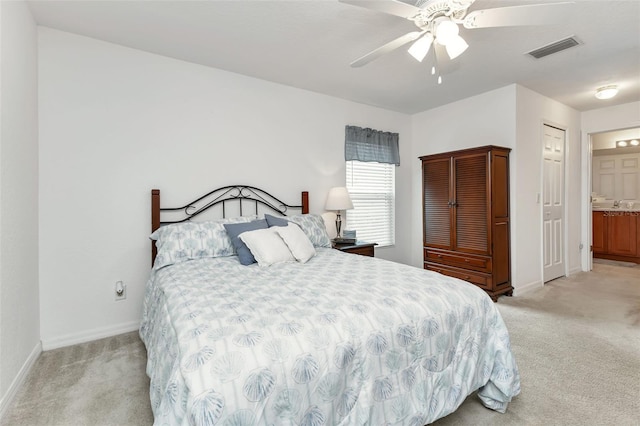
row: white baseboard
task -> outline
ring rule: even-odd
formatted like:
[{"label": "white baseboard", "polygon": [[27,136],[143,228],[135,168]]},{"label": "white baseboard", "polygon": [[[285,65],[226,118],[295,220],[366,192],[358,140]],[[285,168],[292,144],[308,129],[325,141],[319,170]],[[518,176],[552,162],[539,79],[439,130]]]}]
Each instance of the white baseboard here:
[{"label": "white baseboard", "polygon": [[42,350],[46,351],[63,347],[91,341],[113,336],[133,331],[138,330],[140,325],[140,321],[131,321],[133,322],[124,323],[112,326],[97,328],[79,333],[69,334],[49,339],[42,339]]},{"label": "white baseboard", "polygon": [[10,407],[17,393],[24,383],[28,374],[31,370],[36,361],[42,352],[42,346],[41,342],[38,342],[28,357],[20,370],[5,393],[0,400],[0,420],[2,419]]},{"label": "white baseboard", "polygon": [[583,271],[581,266],[579,266],[574,268],[573,268],[569,270],[568,275],[572,275]]},{"label": "white baseboard", "polygon": [[515,287],[514,286],[513,295],[517,297],[543,287],[544,285],[542,281],[535,281]]}]

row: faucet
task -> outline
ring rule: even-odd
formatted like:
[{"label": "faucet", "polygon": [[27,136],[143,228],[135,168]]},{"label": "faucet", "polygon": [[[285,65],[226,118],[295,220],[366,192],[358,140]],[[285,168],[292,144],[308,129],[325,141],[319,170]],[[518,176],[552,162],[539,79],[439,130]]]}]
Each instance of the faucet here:
[{"label": "faucet", "polygon": [[620,200],[614,200],[613,203],[613,208],[619,208],[620,206]]}]

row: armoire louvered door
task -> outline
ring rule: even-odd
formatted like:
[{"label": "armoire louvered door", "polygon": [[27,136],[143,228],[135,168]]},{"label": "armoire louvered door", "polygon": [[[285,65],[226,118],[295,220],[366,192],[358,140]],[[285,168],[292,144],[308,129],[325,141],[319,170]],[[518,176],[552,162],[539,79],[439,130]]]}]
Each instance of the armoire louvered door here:
[{"label": "armoire louvered door", "polygon": [[453,198],[454,232],[455,239],[453,249],[471,253],[490,254],[487,238],[488,234],[487,204],[489,200],[487,196],[487,154],[479,153],[453,158],[455,174],[455,181]]},{"label": "armoire louvered door", "polygon": [[510,278],[509,193],[508,148],[487,146],[470,149],[421,157],[423,172],[423,216],[424,268],[468,281],[484,289],[495,301],[501,294],[512,294]]},{"label": "armoire louvered door", "polygon": [[[423,219],[424,229],[424,245],[448,249],[452,248],[450,200],[451,196],[450,191],[451,165],[449,159],[439,159],[432,161],[423,163],[423,187],[425,188],[423,199],[423,209],[424,215]],[[429,185],[424,185],[426,181],[433,183]],[[429,220],[425,220],[428,216]]]}]

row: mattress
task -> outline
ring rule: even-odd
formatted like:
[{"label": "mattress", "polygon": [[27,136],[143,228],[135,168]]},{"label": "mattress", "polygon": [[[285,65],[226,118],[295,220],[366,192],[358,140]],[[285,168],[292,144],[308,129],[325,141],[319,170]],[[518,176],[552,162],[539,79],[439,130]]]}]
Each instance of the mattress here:
[{"label": "mattress", "polygon": [[240,265],[236,256],[192,260],[153,270],[146,288],[140,334],[147,348],[151,403],[156,425],[350,425],[373,424],[425,425],[452,412],[475,390],[486,407],[504,413],[510,400],[520,392],[520,375],[510,347],[509,333],[494,303],[482,290],[466,282],[425,270],[380,259],[344,253],[337,250],[317,248],[317,255],[305,264],[294,262],[265,267]]}]

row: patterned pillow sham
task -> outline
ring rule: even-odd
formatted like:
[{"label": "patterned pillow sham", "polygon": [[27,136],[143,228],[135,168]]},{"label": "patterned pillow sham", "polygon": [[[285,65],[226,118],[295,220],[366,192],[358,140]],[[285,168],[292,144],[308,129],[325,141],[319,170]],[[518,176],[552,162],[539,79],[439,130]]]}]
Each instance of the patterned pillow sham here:
[{"label": "patterned pillow sham", "polygon": [[320,215],[314,214],[301,214],[299,215],[295,215],[288,217],[290,221],[299,225],[312,243],[314,247],[331,247],[331,242],[326,229],[324,221]]},{"label": "patterned pillow sham", "polygon": [[155,269],[189,260],[207,257],[222,257],[237,254],[223,224],[252,222],[257,217],[251,216],[216,220],[217,221],[193,222],[185,222],[163,226],[151,234],[150,238],[156,240],[157,253],[153,268]]}]

